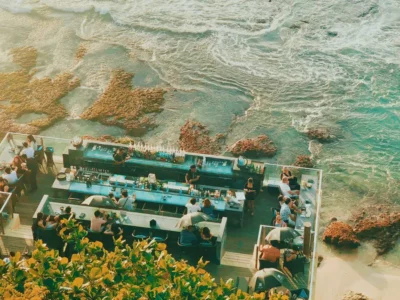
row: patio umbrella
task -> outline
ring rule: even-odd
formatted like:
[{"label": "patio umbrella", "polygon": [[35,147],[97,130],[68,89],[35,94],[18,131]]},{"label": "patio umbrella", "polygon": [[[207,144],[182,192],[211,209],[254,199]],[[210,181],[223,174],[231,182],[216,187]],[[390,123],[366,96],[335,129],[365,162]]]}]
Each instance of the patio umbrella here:
[{"label": "patio umbrella", "polygon": [[117,206],[110,198],[100,195],[94,195],[89,197],[80,204],[85,205],[86,205],[90,206],[108,208],[116,208]]},{"label": "patio umbrella", "polygon": [[186,227],[190,225],[194,225],[201,222],[206,221],[212,221],[213,219],[207,215],[203,213],[199,212],[194,212],[196,213],[189,213],[183,216],[178,222],[176,226],[176,227],[181,228]]},{"label": "patio umbrella", "polygon": [[288,243],[292,241],[297,237],[298,237],[302,235],[293,229],[288,227],[283,227],[281,228],[276,228],[270,231],[266,237],[265,240],[271,242],[269,241],[276,240],[274,241],[284,242]]},{"label": "patio umbrella", "polygon": [[272,268],[265,268],[255,273],[249,282],[249,293],[260,292],[264,292],[272,288],[282,286],[290,287],[290,283],[288,282],[288,278],[280,271],[276,269]]}]

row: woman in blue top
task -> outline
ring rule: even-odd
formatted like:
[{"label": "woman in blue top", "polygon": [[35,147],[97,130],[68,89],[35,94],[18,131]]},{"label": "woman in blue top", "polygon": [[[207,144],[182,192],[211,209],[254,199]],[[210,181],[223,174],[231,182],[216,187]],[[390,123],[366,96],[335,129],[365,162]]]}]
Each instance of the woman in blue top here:
[{"label": "woman in blue top", "polygon": [[202,212],[209,216],[213,218],[215,217],[214,215],[214,211],[215,207],[211,204],[211,201],[207,198],[206,198],[203,203]]}]

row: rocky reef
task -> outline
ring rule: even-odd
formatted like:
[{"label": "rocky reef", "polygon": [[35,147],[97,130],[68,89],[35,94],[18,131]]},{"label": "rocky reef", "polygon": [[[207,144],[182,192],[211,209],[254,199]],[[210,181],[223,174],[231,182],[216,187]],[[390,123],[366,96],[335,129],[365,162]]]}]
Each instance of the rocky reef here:
[{"label": "rocky reef", "polygon": [[344,247],[355,248],[359,246],[361,242],[357,238],[355,233],[352,227],[348,224],[339,221],[335,221],[330,224],[326,229],[324,233],[322,238],[324,242],[334,245],[338,247]]},{"label": "rocky reef", "polygon": [[[21,66],[24,69],[9,73],[0,73],[0,120],[2,120],[2,131],[16,131],[26,133],[37,133],[41,130],[64,118],[68,115],[66,109],[58,101],[69,92],[80,85],[80,80],[69,73],[63,73],[58,75],[53,79],[48,77],[40,78],[34,78],[35,70],[30,68],[35,67],[37,54],[36,49],[29,47],[12,49],[10,52],[13,57],[13,62]],[[32,113],[45,114],[45,117],[31,121],[27,124],[19,124],[16,119],[27,113]]]},{"label": "rocky reef", "polygon": [[76,60],[80,60],[84,58],[83,57],[87,54],[88,49],[87,45],[86,45],[83,43],[81,43],[78,48],[75,54],[75,58]]},{"label": "rocky reef", "polygon": [[164,101],[163,95],[166,91],[160,88],[138,88],[132,89],[132,79],[135,75],[120,69],[114,71],[111,79],[105,91],[95,103],[80,116],[84,119],[98,121],[106,125],[118,126],[125,129],[128,134],[135,136],[140,136],[146,133],[148,129],[154,128],[156,125],[154,121],[151,117],[153,113],[161,112],[161,107]]},{"label": "rocky reef", "polygon": [[306,132],[307,136],[311,139],[313,139],[317,140],[322,143],[326,143],[331,142],[336,138],[328,129],[324,128],[313,128],[315,129],[311,129]]},{"label": "rocky reef", "polygon": [[271,157],[275,155],[277,151],[277,147],[275,145],[269,137],[265,135],[261,135],[251,139],[242,139],[237,142],[232,146],[230,151],[233,155],[238,156],[242,155],[251,158],[267,157]]},{"label": "rocky reef", "polygon": [[370,240],[374,240],[374,245],[379,256],[386,253],[393,248],[400,237],[400,212],[398,207],[381,205],[372,205],[353,215],[352,220],[354,223],[354,231],[360,239]]},{"label": "rocky reef", "polygon": [[373,240],[377,255],[385,254],[395,246],[400,237],[400,207],[381,205],[371,205],[361,209],[351,217],[350,222],[354,226],[341,222],[332,222],[326,229],[323,235],[323,241],[338,246],[345,246],[354,247],[361,240]]},{"label": "rocky reef", "polygon": [[299,167],[309,168],[313,168],[314,166],[314,164],[310,156],[306,155],[300,155],[296,157],[296,160],[293,165]]},{"label": "rocky reef", "polygon": [[188,120],[183,126],[180,131],[179,143],[179,147],[184,150],[190,152],[194,152],[206,154],[216,154],[220,153],[222,145],[225,139],[225,135],[219,134],[214,137],[210,137],[209,131],[205,126],[198,122]]},{"label": "rocky reef", "polygon": [[343,296],[342,300],[371,300],[368,297],[360,293],[356,293],[352,291],[350,291]]}]

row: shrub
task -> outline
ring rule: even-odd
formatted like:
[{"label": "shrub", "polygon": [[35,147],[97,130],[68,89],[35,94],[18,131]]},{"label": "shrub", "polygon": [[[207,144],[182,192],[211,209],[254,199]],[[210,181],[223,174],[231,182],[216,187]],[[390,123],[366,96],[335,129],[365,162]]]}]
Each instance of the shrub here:
[{"label": "shrub", "polygon": [[217,283],[204,268],[207,264],[200,259],[196,267],[188,265],[184,260],[177,261],[167,252],[165,244],[152,241],[135,242],[132,246],[123,244],[122,238],[115,240],[115,249],[112,253],[105,250],[101,242],[90,242],[86,237],[87,232],[75,220],[64,222],[64,227],[60,233],[64,241],[75,246],[75,253],[69,258],[60,256],[58,251],[50,250],[40,241],[36,242],[31,258],[21,260],[21,254],[17,253],[8,265],[0,260],[0,294],[6,299],[30,299],[34,300],[47,299],[125,299],[230,299],[264,299],[265,294],[256,294],[251,296],[241,291],[235,291],[233,280]]}]

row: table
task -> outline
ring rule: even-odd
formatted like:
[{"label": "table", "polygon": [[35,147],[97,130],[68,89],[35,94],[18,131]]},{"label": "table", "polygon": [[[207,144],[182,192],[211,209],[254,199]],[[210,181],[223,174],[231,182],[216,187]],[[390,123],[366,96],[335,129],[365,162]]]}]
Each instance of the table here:
[{"label": "table", "polygon": [[[128,211],[121,214],[121,210],[115,209],[105,209],[101,208],[102,211],[105,211],[109,213],[120,213],[121,215],[118,221],[122,227],[127,226],[145,228],[150,228],[150,220],[155,219],[157,223],[157,229],[165,231],[169,233],[175,233],[175,236],[179,236],[179,234],[182,229],[176,226],[180,218],[164,216],[135,212],[130,212]],[[61,213],[61,207],[70,206],[75,215],[75,219],[89,222],[94,215],[94,212],[100,208],[93,207],[82,205],[66,204],[58,199],[51,199],[48,195],[44,195],[32,219],[36,219],[37,213],[40,212],[51,215],[56,215]],[[219,223],[213,222],[201,222],[196,225],[203,227],[208,227],[210,230],[213,236],[217,237],[217,250],[216,257],[219,262],[225,251],[225,243],[227,236],[226,228],[227,218],[223,217]],[[85,214],[83,218],[78,218],[82,213]]]},{"label": "table", "polygon": [[[317,201],[318,201],[317,197],[318,185],[318,177],[314,175],[302,175],[301,182],[304,181],[308,182],[308,180],[313,180],[314,182],[310,188],[304,188],[301,184],[299,199],[299,206],[306,205],[306,216],[302,216],[301,214],[297,214],[296,223],[295,228],[303,230],[305,222],[310,222],[312,225],[312,229],[314,229],[315,223],[315,212],[317,205]],[[310,204],[305,204],[307,200]]]},{"label": "table", "polygon": [[[132,187],[117,185],[112,185],[107,181],[100,184],[92,183],[92,187],[87,187],[86,183],[75,181],[60,181],[56,178],[52,186],[55,191],[66,191],[70,193],[75,193],[89,195],[99,195],[108,196],[111,191],[118,199],[122,189],[127,190],[128,194],[131,195],[136,194],[136,201],[142,202],[153,203],[161,205],[171,205],[185,207],[193,196],[177,193],[154,190],[148,190],[137,187]],[[230,206],[222,199],[217,200],[215,199],[209,198],[216,211],[220,212],[225,216],[238,221],[239,226],[243,227],[244,211],[244,201],[239,201],[241,202],[240,206]],[[213,188],[221,190],[222,189],[217,187],[203,186],[206,188]],[[126,177],[123,175],[114,175],[110,177]],[[63,168],[61,172],[66,171]]]}]

